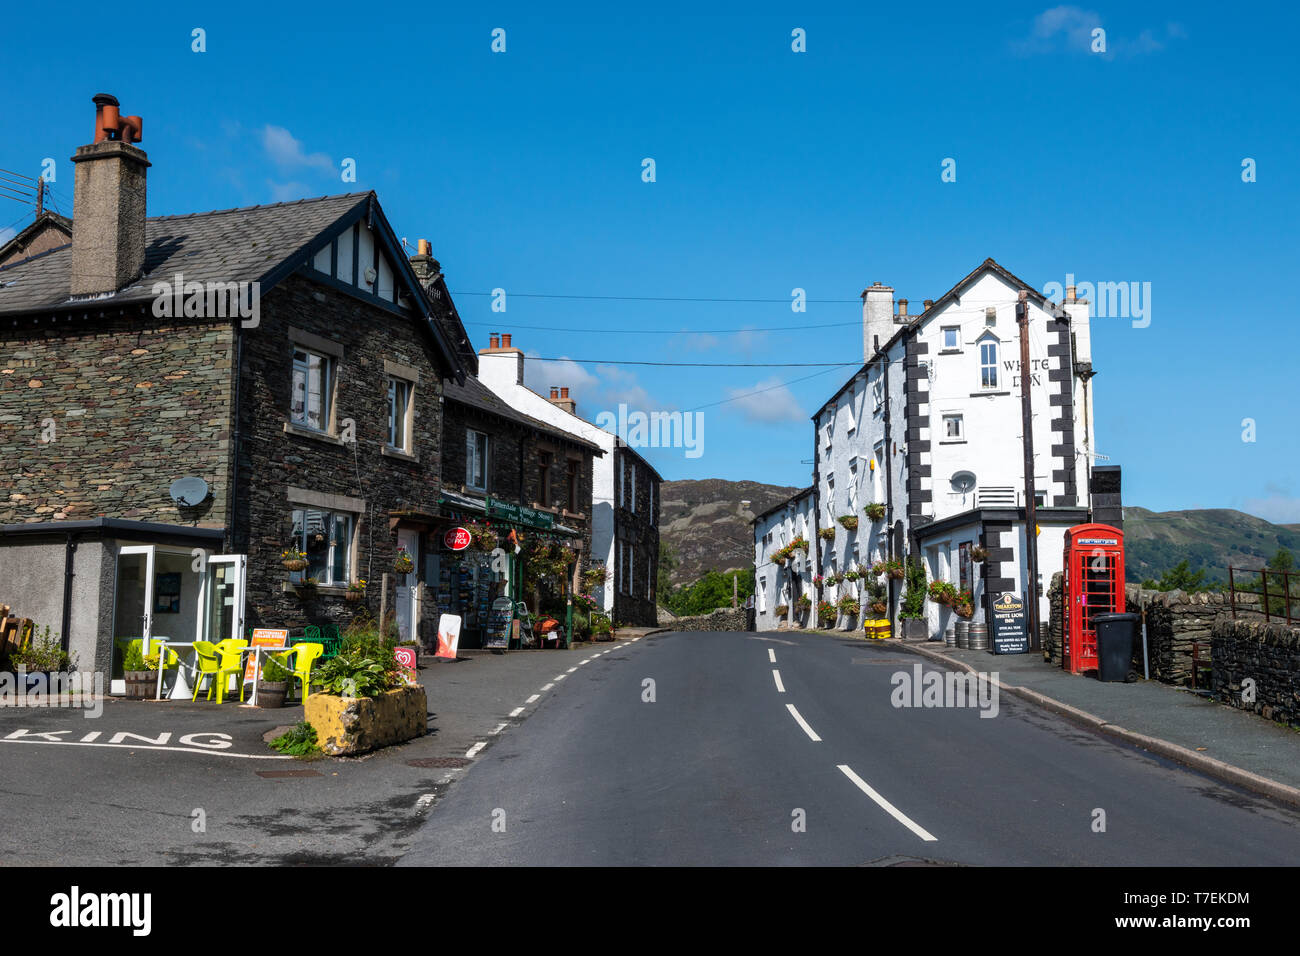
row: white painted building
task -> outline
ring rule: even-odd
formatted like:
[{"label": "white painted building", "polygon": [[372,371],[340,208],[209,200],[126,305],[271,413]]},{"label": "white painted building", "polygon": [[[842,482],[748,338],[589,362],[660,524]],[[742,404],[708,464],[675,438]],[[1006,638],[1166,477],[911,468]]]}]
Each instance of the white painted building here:
[{"label": "white painted building", "polygon": [[[802,619],[797,607],[799,597],[806,594],[811,602],[816,599],[813,586],[815,538],[812,488],[808,487],[753,519],[755,542],[755,591],[754,596],[755,628],[761,631],[774,629],[781,623],[799,623]],[[773,554],[800,539],[810,542],[807,552],[797,548],[785,562],[773,561]],[[785,608],[784,613],[778,613],[778,608]]]},{"label": "white painted building", "polygon": [[[815,413],[816,451],[813,491],[816,529],[835,528],[833,541],[817,541],[817,573],[828,576],[886,558],[922,557],[930,580],[946,580],[973,594],[977,620],[986,620],[991,599],[1004,592],[1027,593],[1020,345],[1016,308],[1021,291],[1026,292],[1041,622],[1048,621],[1046,586],[1060,566],[1065,529],[1091,520],[1118,525],[1121,521],[1118,468],[1096,469],[1088,304],[1069,294],[1059,307],[989,258],[937,300],[927,300],[920,314],[909,314],[907,299],[895,301],[893,289],[877,283],[863,292],[864,365]],[[928,634],[937,637],[950,627],[952,611],[927,601]],[[896,627],[903,582],[890,581],[889,606]],[[872,521],[864,510],[872,502],[886,506],[883,518]],[[990,552],[983,565],[970,559],[977,544]],[[851,514],[859,519],[856,530],[846,530],[838,519]]]}]

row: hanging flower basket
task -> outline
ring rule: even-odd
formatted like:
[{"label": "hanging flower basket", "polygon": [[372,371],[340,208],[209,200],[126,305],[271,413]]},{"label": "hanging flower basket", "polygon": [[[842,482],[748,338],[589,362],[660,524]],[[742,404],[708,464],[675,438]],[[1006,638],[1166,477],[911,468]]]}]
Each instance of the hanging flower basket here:
[{"label": "hanging flower basket", "polygon": [[774,607],[774,615],[779,618],[783,618],[787,616],[789,609],[788,605],[781,604]]},{"label": "hanging flower basket", "polygon": [[809,550],[810,545],[807,539],[801,536],[795,539],[790,543],[790,547],[801,551],[807,553]]},{"label": "hanging flower basket", "polygon": [[960,604],[954,608],[956,613],[961,617],[967,619],[971,618],[973,615],[973,606],[970,604]]},{"label": "hanging flower basket", "polygon": [[873,521],[880,521],[885,517],[886,508],[883,503],[869,503],[864,507],[864,511],[869,518]]},{"label": "hanging flower basket", "polygon": [[885,563],[885,570],[889,577],[900,580],[905,578],[905,569],[900,561],[892,560]]},{"label": "hanging flower basket", "polygon": [[361,602],[365,596],[366,580],[360,579],[349,584],[345,593],[345,598],[348,602],[355,603]]},{"label": "hanging flower basket", "polygon": [[882,602],[874,602],[870,605],[872,610],[872,611],[878,615],[882,615],[886,613],[887,609],[886,603]]},{"label": "hanging flower basket", "polygon": [[399,574],[406,574],[411,573],[414,569],[414,564],[413,560],[407,551],[403,548],[399,548],[393,563],[393,571]]},{"label": "hanging flower basket", "polygon": [[851,582],[857,581],[860,576],[859,570],[850,570],[844,573],[844,580]]},{"label": "hanging flower basket", "polygon": [[801,595],[796,602],[797,609],[801,612],[805,612],[811,609],[812,605],[811,598],[807,595]]},{"label": "hanging flower basket", "polygon": [[987,549],[982,546],[976,545],[970,551],[971,560],[977,563],[981,563],[988,559],[989,554]]},{"label": "hanging flower basket", "polygon": [[823,528],[818,531],[818,536],[825,541],[833,541],[836,533],[833,527]]},{"label": "hanging flower basket", "polygon": [[844,515],[837,519],[840,524],[849,531],[854,531],[858,528],[859,518],[855,515]]},{"label": "hanging flower basket", "polygon": [[817,614],[818,620],[824,627],[834,623],[837,616],[837,611],[836,606],[827,601],[822,601],[818,603]]},{"label": "hanging flower basket", "polygon": [[296,572],[304,570],[308,567],[308,561],[305,553],[295,548],[291,548],[283,551],[280,557],[282,565],[288,570],[292,572]]},{"label": "hanging flower basket", "polygon": [[855,616],[860,613],[860,605],[859,601],[856,597],[846,595],[839,600],[837,606],[839,613],[845,616]]}]

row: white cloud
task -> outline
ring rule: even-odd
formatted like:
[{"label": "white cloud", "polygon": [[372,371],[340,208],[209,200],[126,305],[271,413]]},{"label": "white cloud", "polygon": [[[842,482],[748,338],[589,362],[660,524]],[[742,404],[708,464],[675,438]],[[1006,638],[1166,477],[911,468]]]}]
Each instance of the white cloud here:
[{"label": "white cloud", "polygon": [[285,128],[267,124],[262,131],[262,144],[270,159],[284,169],[313,168],[333,172],[335,167],[329,156],[323,153],[305,153],[301,142],[297,139]]},{"label": "white cloud", "polygon": [[[1131,57],[1159,52],[1171,41],[1186,38],[1187,32],[1181,24],[1174,22],[1166,23],[1163,30],[1143,29],[1132,39],[1118,35],[1112,28],[1105,28],[1098,12],[1071,5],[1060,5],[1046,10],[1035,17],[1029,35],[1011,42],[1012,51],[1023,56],[1071,52],[1099,55],[1109,59],[1119,56]],[[1093,50],[1093,31],[1098,28],[1105,29],[1105,51],[1099,54]]]},{"label": "white cloud", "polygon": [[791,422],[806,422],[808,417],[789,388],[775,378],[755,383],[752,387],[727,389],[731,400],[726,406],[737,411],[750,421],[768,424]]},{"label": "white cloud", "polygon": [[1273,494],[1268,497],[1245,499],[1242,510],[1276,524],[1291,524],[1300,523],[1300,498],[1279,494]]},{"label": "white cloud", "polygon": [[0,244],[6,243],[16,235],[17,233],[15,229],[9,227],[0,228]]},{"label": "white cloud", "polygon": [[569,387],[572,395],[576,397],[582,390],[589,389],[597,383],[598,379],[583,366],[564,357],[557,361],[538,361],[538,352],[526,352],[527,359],[525,363],[525,383],[527,387],[545,396],[549,396],[549,390],[552,386],[559,387]]}]

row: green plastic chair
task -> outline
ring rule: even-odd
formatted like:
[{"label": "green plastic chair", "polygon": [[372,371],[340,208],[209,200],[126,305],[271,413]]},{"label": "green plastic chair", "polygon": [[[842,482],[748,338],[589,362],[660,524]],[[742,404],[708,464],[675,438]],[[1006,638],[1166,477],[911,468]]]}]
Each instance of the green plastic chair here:
[{"label": "green plastic chair", "polygon": [[300,700],[305,701],[310,694],[310,676],[315,661],[323,655],[325,649],[319,642],[297,642],[292,649],[275,656],[290,673],[290,684],[295,679],[301,682]]}]

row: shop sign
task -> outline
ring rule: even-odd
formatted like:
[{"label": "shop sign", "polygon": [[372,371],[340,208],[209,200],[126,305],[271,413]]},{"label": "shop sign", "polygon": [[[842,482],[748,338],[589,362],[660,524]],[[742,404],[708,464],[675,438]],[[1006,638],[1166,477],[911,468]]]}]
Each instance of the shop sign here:
[{"label": "shop sign", "polygon": [[417,648],[400,646],[394,649],[394,655],[398,663],[404,669],[408,685],[418,683],[417,674]]},{"label": "shop sign", "polygon": [[489,496],[486,499],[486,513],[488,517],[509,523],[545,529],[551,529],[554,525],[554,518],[552,514],[517,504],[499,501]]},{"label": "shop sign", "polygon": [[[249,644],[250,649],[258,647],[277,648],[285,648],[288,644],[288,629],[268,629],[258,628],[253,631]],[[245,683],[254,683],[258,678],[262,656],[250,650],[247,658],[245,671],[243,679]]]},{"label": "shop sign", "polygon": [[439,658],[453,660],[457,659],[458,644],[462,622],[462,617],[458,615],[441,614],[438,626],[438,647],[435,656]]},{"label": "shop sign", "polygon": [[460,551],[465,549],[471,544],[471,536],[469,531],[463,527],[455,527],[447,531],[444,537],[444,543],[447,548],[454,551]]},{"label": "shop sign", "polygon": [[994,600],[992,607],[993,616],[991,634],[992,649],[995,654],[1020,654],[1029,652],[1028,634],[1026,630],[1025,601],[1012,592],[1006,592]]},{"label": "shop sign", "polygon": [[484,648],[493,649],[507,649],[510,633],[510,627],[513,616],[513,602],[507,597],[499,597],[493,601],[485,631]]}]

